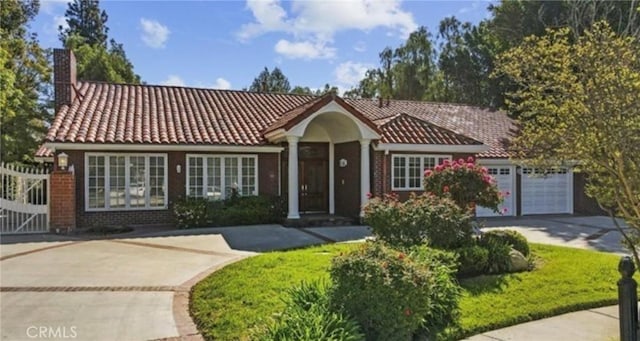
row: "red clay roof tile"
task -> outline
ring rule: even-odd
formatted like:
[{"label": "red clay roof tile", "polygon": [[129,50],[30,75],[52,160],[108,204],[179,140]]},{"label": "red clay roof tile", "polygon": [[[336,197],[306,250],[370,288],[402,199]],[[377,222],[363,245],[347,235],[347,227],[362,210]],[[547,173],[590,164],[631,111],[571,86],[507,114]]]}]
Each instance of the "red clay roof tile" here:
[{"label": "red clay roof tile", "polygon": [[[242,91],[205,89],[165,86],[115,84],[95,82],[79,82],[78,87],[78,96],[70,106],[63,106],[57,114],[46,138],[46,142],[96,143],[263,145],[268,143],[262,133],[287,126],[324,98],[304,95],[259,93]],[[383,133],[381,142],[400,143],[426,143],[432,141],[453,144],[470,144],[473,139],[489,146],[490,150],[478,156],[483,157],[502,158],[507,157],[506,142],[515,132],[515,123],[503,112],[464,105],[392,100],[380,107],[378,99],[343,99],[336,96],[336,100]]]}]

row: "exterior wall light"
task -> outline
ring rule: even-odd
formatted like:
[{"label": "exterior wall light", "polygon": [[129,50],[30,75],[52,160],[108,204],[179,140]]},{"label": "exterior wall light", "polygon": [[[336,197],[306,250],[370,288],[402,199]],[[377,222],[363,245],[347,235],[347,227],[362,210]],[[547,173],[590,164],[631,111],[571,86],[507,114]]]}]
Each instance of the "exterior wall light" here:
[{"label": "exterior wall light", "polygon": [[58,168],[59,166],[62,170],[66,170],[68,166],[68,156],[66,153],[62,152],[63,153],[58,154],[57,158],[58,162]]},{"label": "exterior wall light", "polygon": [[342,168],[346,167],[348,163],[346,159],[342,158],[344,159],[340,159],[339,162],[339,166]]}]

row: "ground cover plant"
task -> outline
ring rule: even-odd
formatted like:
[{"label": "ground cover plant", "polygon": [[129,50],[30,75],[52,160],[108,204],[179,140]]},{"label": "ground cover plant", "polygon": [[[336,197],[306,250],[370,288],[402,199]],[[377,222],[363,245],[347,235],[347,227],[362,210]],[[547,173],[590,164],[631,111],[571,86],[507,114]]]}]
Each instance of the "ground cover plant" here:
[{"label": "ground cover plant", "polygon": [[[577,310],[613,304],[618,300],[616,282],[619,277],[617,270],[618,256],[604,253],[561,247],[531,244],[531,251],[537,262],[533,271],[513,274],[487,275],[460,280],[462,295],[459,303],[460,311],[458,327],[439,334],[440,339],[458,339],[484,331]],[[283,252],[275,252],[259,255],[228,266],[211,275],[194,287],[191,298],[191,312],[203,336],[209,340],[249,340],[255,329],[271,320],[274,314],[282,312],[286,306],[283,300],[289,289],[303,281],[328,280],[331,258],[358,248],[358,244],[333,244]]]}]

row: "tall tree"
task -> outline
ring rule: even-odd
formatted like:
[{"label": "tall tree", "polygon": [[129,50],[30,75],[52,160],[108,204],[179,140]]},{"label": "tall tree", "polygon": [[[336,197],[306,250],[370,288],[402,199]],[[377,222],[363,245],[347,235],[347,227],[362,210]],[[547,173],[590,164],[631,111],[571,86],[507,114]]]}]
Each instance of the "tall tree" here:
[{"label": "tall tree", "polygon": [[108,39],[108,28],[106,24],[108,17],[105,11],[100,9],[98,0],[75,0],[69,4],[65,14],[68,28],[59,27],[60,38],[66,48],[73,50],[77,60],[77,74],[79,79],[123,83],[140,83],[140,77],[134,71],[133,65],[127,57],[122,44],[118,43],[113,39]]},{"label": "tall tree", "polygon": [[435,51],[432,45],[431,36],[427,31],[425,27],[421,27],[416,31],[411,33],[406,42],[394,51],[394,56],[393,75],[395,79],[395,88],[393,92],[393,97],[400,99],[412,99],[416,100],[429,99],[428,95],[426,91],[434,80],[436,66],[434,61],[435,57]]},{"label": "tall tree", "polygon": [[640,54],[640,42],[634,37],[621,37],[605,22],[599,22],[576,40],[569,28],[551,31],[540,37],[533,36],[525,39],[522,45],[500,56],[497,63],[497,72],[508,77],[519,86],[517,90],[509,93],[510,109],[519,112],[522,125],[521,133],[514,143],[515,159],[526,160],[528,164],[546,168],[562,162],[571,165],[578,161],[577,170],[585,172],[588,178],[586,189],[588,194],[613,216],[622,216],[631,228],[631,232],[621,231],[640,266],[637,249],[640,244],[640,141]]},{"label": "tall tree", "polygon": [[260,73],[253,81],[251,85],[248,90],[255,92],[278,93],[286,93],[290,92],[291,88],[288,79],[277,66],[271,73],[266,66]]},{"label": "tall tree", "polygon": [[68,26],[65,30],[62,26],[59,26],[60,36],[60,41],[65,42],[71,35],[77,35],[84,38],[85,43],[91,45],[106,45],[108,37],[108,28],[106,24],[108,17],[107,13],[99,8],[99,0],[75,0],[69,3],[65,15]]},{"label": "tall tree", "polygon": [[0,159],[4,162],[28,162],[33,160],[33,155],[46,131],[46,123],[50,118],[47,108],[48,104],[45,97],[50,78],[50,71],[47,52],[40,47],[36,35],[28,33],[28,25],[38,13],[39,3],[34,1],[5,0],[0,6],[0,94],[0,129],[2,130],[0,142]]},{"label": "tall tree", "polygon": [[503,50],[500,42],[488,27],[488,22],[484,21],[476,26],[469,23],[462,23],[454,17],[444,18],[440,23],[438,38],[441,40],[438,66],[443,78],[443,98],[436,98],[442,101],[463,103],[491,107],[500,107],[503,103],[503,98],[499,80],[488,77],[493,70],[493,62],[497,54]]}]

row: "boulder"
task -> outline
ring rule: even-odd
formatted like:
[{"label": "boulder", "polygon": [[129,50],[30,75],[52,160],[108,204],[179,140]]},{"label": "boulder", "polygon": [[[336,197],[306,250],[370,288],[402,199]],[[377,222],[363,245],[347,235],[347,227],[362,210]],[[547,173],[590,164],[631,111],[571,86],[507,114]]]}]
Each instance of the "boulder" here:
[{"label": "boulder", "polygon": [[510,259],[510,263],[509,272],[519,272],[528,270],[529,267],[529,263],[527,259],[523,254],[516,250],[512,249],[509,253]]}]

